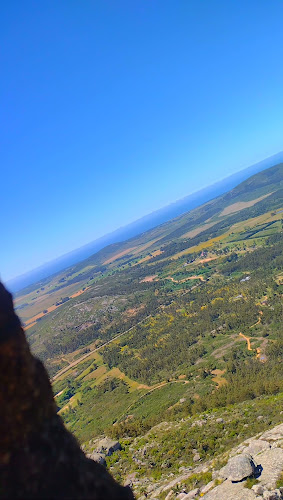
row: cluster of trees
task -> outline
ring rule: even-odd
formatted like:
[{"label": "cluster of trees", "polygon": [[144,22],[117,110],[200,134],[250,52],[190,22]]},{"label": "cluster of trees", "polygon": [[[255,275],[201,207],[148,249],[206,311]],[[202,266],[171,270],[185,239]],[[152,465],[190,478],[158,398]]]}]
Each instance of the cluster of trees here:
[{"label": "cluster of trees", "polygon": [[[230,280],[228,285],[225,278],[219,283],[204,284],[185,295],[176,298],[165,309],[134,328],[130,333],[121,338],[120,343],[109,345],[102,352],[104,360],[110,367],[118,366],[128,375],[133,378],[149,384],[174,375],[178,372],[180,366],[189,368],[199,358],[205,354],[202,339],[213,332],[220,335],[225,335],[247,330],[253,324],[257,322],[261,306],[257,303],[267,287],[275,282],[270,278],[266,283],[254,275],[249,282],[241,283],[238,277]],[[265,308],[261,321],[265,324],[273,322],[280,313],[280,300],[278,304],[279,310]],[[254,331],[250,330],[251,336]]]},{"label": "cluster of trees", "polygon": [[[64,345],[59,341],[55,349],[73,349],[97,338],[104,342],[121,332],[133,328],[116,342],[105,347],[101,352],[108,367],[118,367],[131,378],[150,385],[177,377],[184,372],[188,378],[199,374],[197,383],[203,384],[204,388],[199,399],[187,398],[184,403],[150,416],[129,418],[110,427],[106,432],[116,436],[140,436],[161,420],[191,415],[262,396],[275,394],[283,390],[283,374],[279,367],[283,352],[283,335],[281,325],[283,314],[281,289],[276,280],[283,267],[282,245],[283,234],[279,233],[267,239],[264,246],[246,254],[221,250],[228,255],[199,269],[203,273],[209,272],[211,279],[190,290],[179,291],[167,280],[156,282],[140,283],[141,278],[148,275],[164,273],[174,265],[162,260],[139,265],[104,278],[98,285],[86,293],[88,298],[120,296],[126,299],[117,307],[103,312],[94,330],[90,327],[78,333],[75,328]],[[200,366],[196,362],[212,351],[209,339],[237,334],[241,331],[249,336],[270,337],[266,351],[267,361],[262,363],[255,359],[255,352],[249,352],[243,342],[240,349],[230,352],[222,361],[226,370],[225,377],[228,384],[207,394],[211,383],[212,358],[205,357]],[[121,404],[121,415],[134,396],[125,384],[118,380],[109,379],[95,389],[86,385],[80,388],[82,406],[69,410],[65,416],[66,421],[81,428],[84,422],[90,426],[96,417],[87,415],[86,409],[98,404],[111,404],[111,397],[115,399],[115,407]],[[78,388],[71,386],[61,395],[63,404]],[[135,309],[136,315],[127,315],[127,308]],[[103,418],[100,429],[105,430],[105,410]],[[221,221],[215,231],[222,231],[224,227]],[[240,281],[249,274],[250,280]],[[61,338],[68,338],[65,331]],[[48,348],[51,352],[54,342]]]},{"label": "cluster of trees", "polygon": [[134,437],[145,434],[154,426],[163,420],[171,420],[201,413],[214,409],[257,398],[261,396],[274,395],[283,391],[283,372],[279,368],[280,361],[278,357],[270,359],[268,363],[264,364],[260,363],[253,359],[237,360],[237,354],[234,358],[232,353],[227,365],[228,370],[225,376],[229,384],[227,384],[209,394],[198,399],[193,399],[189,398],[181,405],[177,405],[162,413],[146,418],[140,417],[129,420],[125,420],[118,422],[106,431],[116,438],[128,436]]},{"label": "cluster of trees", "polygon": [[46,338],[42,343],[41,359],[47,360],[59,355],[64,354],[75,351],[77,349],[83,346],[100,338],[100,323],[96,323],[78,333],[77,327],[73,329],[67,328],[55,339],[50,338]]}]

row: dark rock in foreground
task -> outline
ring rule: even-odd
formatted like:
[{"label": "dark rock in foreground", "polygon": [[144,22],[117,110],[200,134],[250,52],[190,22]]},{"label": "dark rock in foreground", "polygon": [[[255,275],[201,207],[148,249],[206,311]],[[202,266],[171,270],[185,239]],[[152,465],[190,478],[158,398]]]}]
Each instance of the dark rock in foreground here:
[{"label": "dark rock in foreground", "polygon": [[56,407],[47,373],[42,363],[31,355],[21,324],[13,309],[12,298],[0,282],[0,405],[1,409],[0,430],[0,498],[45,499],[88,499],[97,500],[104,499],[115,500],[134,499],[130,488],[125,488],[116,483],[104,467],[85,456],[74,437],[66,430],[61,419],[56,413]]}]

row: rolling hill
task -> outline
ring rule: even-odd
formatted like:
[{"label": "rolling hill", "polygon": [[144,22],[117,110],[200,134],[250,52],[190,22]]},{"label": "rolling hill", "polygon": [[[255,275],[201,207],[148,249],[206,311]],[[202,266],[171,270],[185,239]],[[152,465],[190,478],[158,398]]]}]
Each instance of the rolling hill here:
[{"label": "rolling hill", "polygon": [[[123,448],[105,459],[115,476],[122,481],[130,475],[138,498],[164,498],[162,485],[180,476],[180,467],[191,468],[196,460],[218,460],[235,445],[280,421],[279,407],[283,396],[282,348],[283,286],[283,163],[278,164],[253,175],[228,191],[198,207],[126,241],[111,244],[81,262],[26,288],[16,295],[17,312],[21,316],[31,348],[45,363],[51,375],[59,413],[87,452],[92,453],[96,439],[104,435],[120,440]],[[196,476],[196,484],[206,482],[210,476]],[[153,496],[153,490],[160,491],[160,496]]]},{"label": "rolling hill", "polygon": [[213,185],[205,188],[182,199],[150,214],[128,225],[102,237],[84,246],[58,258],[53,261],[43,265],[34,270],[7,282],[7,286],[14,292],[18,291],[29,285],[63,270],[67,267],[76,264],[107,246],[114,243],[125,241],[191,210],[228,191],[252,175],[277,164],[283,161],[283,153],[281,152],[275,155],[232,175]]}]

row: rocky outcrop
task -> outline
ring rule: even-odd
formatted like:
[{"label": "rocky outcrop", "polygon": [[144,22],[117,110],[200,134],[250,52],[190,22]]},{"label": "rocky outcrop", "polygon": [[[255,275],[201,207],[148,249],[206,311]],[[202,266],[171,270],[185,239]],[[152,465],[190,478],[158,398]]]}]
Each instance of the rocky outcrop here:
[{"label": "rocky outcrop", "polygon": [[256,466],[253,461],[252,456],[247,454],[242,454],[244,455],[239,455],[234,457],[229,460],[226,466],[219,471],[219,475],[221,478],[228,479],[231,481],[236,482],[240,481],[245,478],[252,476],[256,473]]},{"label": "rocky outcrop", "polygon": [[87,454],[87,457],[100,464],[106,466],[105,454],[99,453],[94,451],[93,453],[89,454]]},{"label": "rocky outcrop", "polygon": [[[111,456],[114,452],[122,449],[120,442],[106,437],[102,438],[96,439],[89,441],[88,447],[91,451],[86,456],[94,461],[106,466],[106,456]],[[85,450],[86,446],[83,446],[82,449]]]},{"label": "rocky outcrop", "polygon": [[[244,441],[228,452],[217,457],[222,461],[226,460],[227,464],[219,470],[214,470],[214,460],[203,461],[191,467],[181,467],[177,476],[170,475],[170,480],[161,482],[157,485],[147,483],[147,496],[140,495],[139,499],[157,499],[165,495],[165,500],[188,500],[192,499],[217,500],[276,500],[283,499],[283,488],[278,488],[278,480],[282,479],[283,467],[283,423]],[[186,485],[193,476],[205,474],[211,471],[213,480],[202,486],[190,488]],[[136,479],[134,479],[132,483],[135,488]]]},{"label": "rocky outcrop", "polygon": [[98,453],[103,453],[107,456],[111,456],[115,451],[121,450],[121,444],[117,441],[113,440],[109,438],[106,437],[97,442],[95,448]]},{"label": "rocky outcrop", "polygon": [[[235,455],[229,460],[227,465],[215,474],[218,477],[228,477],[225,481],[203,496],[203,500],[244,500],[248,499],[267,500],[278,500],[283,498],[283,488],[277,488],[277,482],[280,478],[283,470],[283,450],[281,447],[283,443],[283,423],[258,436],[243,443],[234,449],[229,455]],[[248,460],[252,460],[254,464],[258,464],[256,468],[251,474],[258,482],[250,490],[246,486],[246,482],[240,479],[241,474],[238,475],[239,479],[235,482],[234,470],[231,464],[236,464],[243,463],[243,457],[247,457],[247,455],[241,454],[243,449],[252,452],[252,457],[248,455]],[[231,470],[231,475],[223,474],[223,470],[225,472]],[[249,467],[247,463],[247,467],[243,473],[247,474]]]},{"label": "rocky outcrop", "polygon": [[47,373],[41,362],[32,356],[19,320],[14,311],[11,296],[0,283],[0,405],[1,409],[0,430],[0,474],[1,498],[44,499],[87,499],[98,500],[107,499],[112,500],[134,499],[130,489],[119,486],[103,466],[86,457],[75,439],[65,428],[61,419],[56,413],[56,407]]}]

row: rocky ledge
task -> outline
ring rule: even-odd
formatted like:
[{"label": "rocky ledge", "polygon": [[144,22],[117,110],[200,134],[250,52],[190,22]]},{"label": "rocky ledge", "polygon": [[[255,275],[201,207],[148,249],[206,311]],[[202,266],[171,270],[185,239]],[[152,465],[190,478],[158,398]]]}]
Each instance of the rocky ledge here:
[{"label": "rocky ledge", "polygon": [[[230,451],[227,464],[219,470],[213,470],[213,466],[211,462],[204,464],[184,475],[165,485],[158,490],[153,492],[149,498],[158,498],[166,492],[165,500],[195,500],[199,499],[208,500],[276,500],[283,499],[283,487],[279,487],[283,477],[283,423],[271,429],[248,439]],[[212,472],[213,480],[201,488],[196,488],[189,491],[185,488],[180,488],[177,494],[173,488],[181,484],[194,473],[209,470]]]}]

